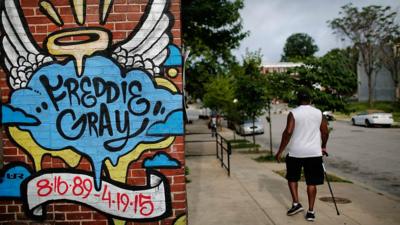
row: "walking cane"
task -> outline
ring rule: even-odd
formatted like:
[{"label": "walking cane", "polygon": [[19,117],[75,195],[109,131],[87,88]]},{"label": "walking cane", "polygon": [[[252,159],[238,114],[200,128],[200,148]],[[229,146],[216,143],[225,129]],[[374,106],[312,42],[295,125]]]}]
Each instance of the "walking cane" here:
[{"label": "walking cane", "polygon": [[[331,186],[328,178],[325,166],[323,160],[322,163],[323,168],[327,183],[328,183],[328,186],[333,200],[337,214],[338,215],[340,215],[336,202]],[[328,153],[325,152],[325,154],[328,158]]]}]

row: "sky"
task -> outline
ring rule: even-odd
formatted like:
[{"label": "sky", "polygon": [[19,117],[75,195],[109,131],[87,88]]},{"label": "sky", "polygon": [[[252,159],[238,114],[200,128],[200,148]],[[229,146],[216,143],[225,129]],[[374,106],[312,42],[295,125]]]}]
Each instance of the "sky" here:
[{"label": "sky", "polygon": [[351,1],[347,0],[244,0],[245,6],[241,11],[243,22],[244,30],[250,31],[250,35],[243,40],[239,48],[232,52],[241,60],[247,49],[254,51],[260,49],[263,56],[263,64],[274,63],[279,62],[283,52],[283,48],[287,38],[292,34],[297,33],[306,33],[312,37],[320,50],[315,54],[320,57],[333,48],[342,48],[348,45],[341,41],[339,37],[332,33],[332,29],[328,27],[327,21],[339,17],[339,12],[342,6],[350,2],[359,7],[373,5],[391,6],[393,10],[397,12],[400,18],[400,0],[355,0]]}]

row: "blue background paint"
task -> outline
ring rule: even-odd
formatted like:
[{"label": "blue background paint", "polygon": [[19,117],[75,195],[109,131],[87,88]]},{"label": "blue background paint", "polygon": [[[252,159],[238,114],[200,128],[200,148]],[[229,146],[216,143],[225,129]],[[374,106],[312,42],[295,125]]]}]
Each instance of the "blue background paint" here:
[{"label": "blue background paint", "polygon": [[[114,62],[102,56],[95,56],[86,59],[84,71],[81,77],[77,76],[73,60],[64,65],[55,63],[42,68],[35,73],[26,88],[17,90],[11,95],[11,105],[21,109],[39,119],[41,123],[39,126],[21,126],[21,128],[30,132],[36,142],[44,148],[57,151],[69,147],[89,157],[92,162],[95,173],[97,188],[100,184],[100,176],[104,161],[109,158],[114,166],[120,157],[132,151],[139,143],[154,143],[160,141],[163,137],[147,135],[147,129],[156,123],[155,133],[167,134],[167,129],[172,134],[182,134],[183,120],[182,116],[173,115],[165,126],[163,123],[171,112],[182,109],[182,94],[174,93],[161,87],[155,86],[151,77],[143,71],[137,70],[130,71],[125,75]],[[110,151],[105,148],[105,142],[119,138],[124,138],[126,134],[117,132],[115,112],[117,110],[124,112],[128,110],[128,105],[121,96],[117,101],[105,104],[111,117],[112,136],[106,129],[102,136],[98,136],[88,126],[81,137],[75,140],[67,140],[57,131],[56,122],[60,113],[64,110],[72,110],[77,118],[88,113],[100,113],[100,103],[106,103],[106,95],[96,98],[97,103],[92,107],[84,107],[81,101],[80,105],[74,94],[69,100],[68,95],[57,103],[59,110],[57,111],[39,77],[48,79],[51,86],[56,86],[58,82],[57,75],[61,76],[64,82],[70,78],[82,85],[82,79],[87,78],[92,81],[97,77],[116,84],[121,90],[121,81],[129,83],[136,82],[142,86],[141,92],[137,87],[132,88],[133,92],[149,102],[150,110],[144,115],[129,114],[130,135],[141,128],[143,120],[149,121],[142,131],[125,143],[124,147],[116,151]],[[66,135],[77,136],[79,129],[69,129],[75,121],[70,115],[63,119],[60,127]],[[66,85],[53,92],[54,96],[59,96],[67,90]],[[135,104],[132,108],[138,112],[142,112],[146,104]],[[87,83],[83,83],[84,90],[94,90]],[[109,145],[114,146],[122,145],[123,141],[116,141]],[[82,97],[83,91],[78,87],[77,95]],[[121,113],[121,124],[124,124],[124,114]],[[162,105],[157,110],[157,102]],[[176,126],[171,126],[172,122]],[[87,102],[91,102],[89,98]]]}]

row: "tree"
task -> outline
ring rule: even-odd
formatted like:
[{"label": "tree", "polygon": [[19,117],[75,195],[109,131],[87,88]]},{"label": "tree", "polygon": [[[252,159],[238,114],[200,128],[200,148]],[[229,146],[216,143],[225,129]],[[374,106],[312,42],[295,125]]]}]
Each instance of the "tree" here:
[{"label": "tree", "polygon": [[220,113],[224,113],[224,114],[228,113],[230,108],[233,103],[235,93],[234,92],[233,78],[228,76],[218,76],[212,79],[205,87],[206,92],[205,92],[203,101],[205,106]]},{"label": "tree", "polygon": [[271,104],[273,99],[281,99],[285,101],[288,101],[293,93],[294,88],[294,80],[290,74],[286,73],[273,73],[269,74],[266,74],[267,92],[268,106],[267,104],[268,114],[267,120],[269,124],[270,151],[270,156],[273,156],[273,152],[272,147],[273,149],[272,136],[272,125],[271,108]]},{"label": "tree", "polygon": [[246,37],[248,33],[242,31],[242,24],[241,17],[239,12],[244,6],[243,0],[184,0],[182,3],[182,24],[183,44],[191,49],[191,56],[188,65],[187,72],[188,90],[191,95],[196,98],[202,98],[204,93],[204,84],[208,82],[210,78],[219,74],[224,74],[236,60],[232,54],[231,50],[238,47],[242,39]]},{"label": "tree", "polygon": [[389,39],[380,45],[381,50],[380,57],[380,61],[386,69],[390,72],[394,85],[395,91],[394,96],[394,100],[397,101],[400,99],[400,34],[395,34],[392,36],[387,38]]},{"label": "tree", "polygon": [[327,22],[336,34],[348,39],[353,43],[354,47],[358,49],[361,59],[363,68],[368,79],[368,102],[372,107],[373,101],[373,88],[372,77],[376,72],[380,65],[379,62],[379,47],[394,31],[399,29],[399,25],[395,21],[396,13],[391,11],[389,6],[385,7],[374,5],[364,7],[360,10],[356,7],[354,7],[351,3],[346,5],[342,6],[342,11],[338,14],[342,16]]},{"label": "tree", "polygon": [[318,47],[315,43],[314,39],[307,34],[305,33],[295,33],[288,37],[287,39],[283,50],[284,52],[281,59],[282,62],[295,62],[302,61],[309,57],[311,57],[318,51]]},{"label": "tree", "polygon": [[320,58],[310,59],[306,61],[304,66],[299,67],[289,71],[289,73],[296,74],[294,83],[295,91],[302,87],[309,89],[312,94],[314,104],[322,110],[346,111],[347,99],[354,94],[357,86],[357,78],[353,68],[352,61],[348,54],[348,50],[334,49]]},{"label": "tree", "polygon": [[[261,73],[261,58],[260,51],[256,52],[247,52],[243,60],[243,69],[242,73],[236,74],[236,93],[237,105],[237,109],[244,118],[252,119],[254,124],[256,117],[263,115],[264,110],[268,103],[266,76]],[[253,142],[255,145],[255,136],[253,132]]]}]

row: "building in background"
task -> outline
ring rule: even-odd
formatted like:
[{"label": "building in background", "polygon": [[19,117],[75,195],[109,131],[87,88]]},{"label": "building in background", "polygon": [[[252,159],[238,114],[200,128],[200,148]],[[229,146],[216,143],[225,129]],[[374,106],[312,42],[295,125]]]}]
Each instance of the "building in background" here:
[{"label": "building in background", "polygon": [[277,62],[279,63],[268,64],[264,64],[261,69],[262,73],[268,74],[269,73],[280,72],[278,73],[286,72],[291,68],[299,67],[305,65],[302,63],[284,62]]}]

